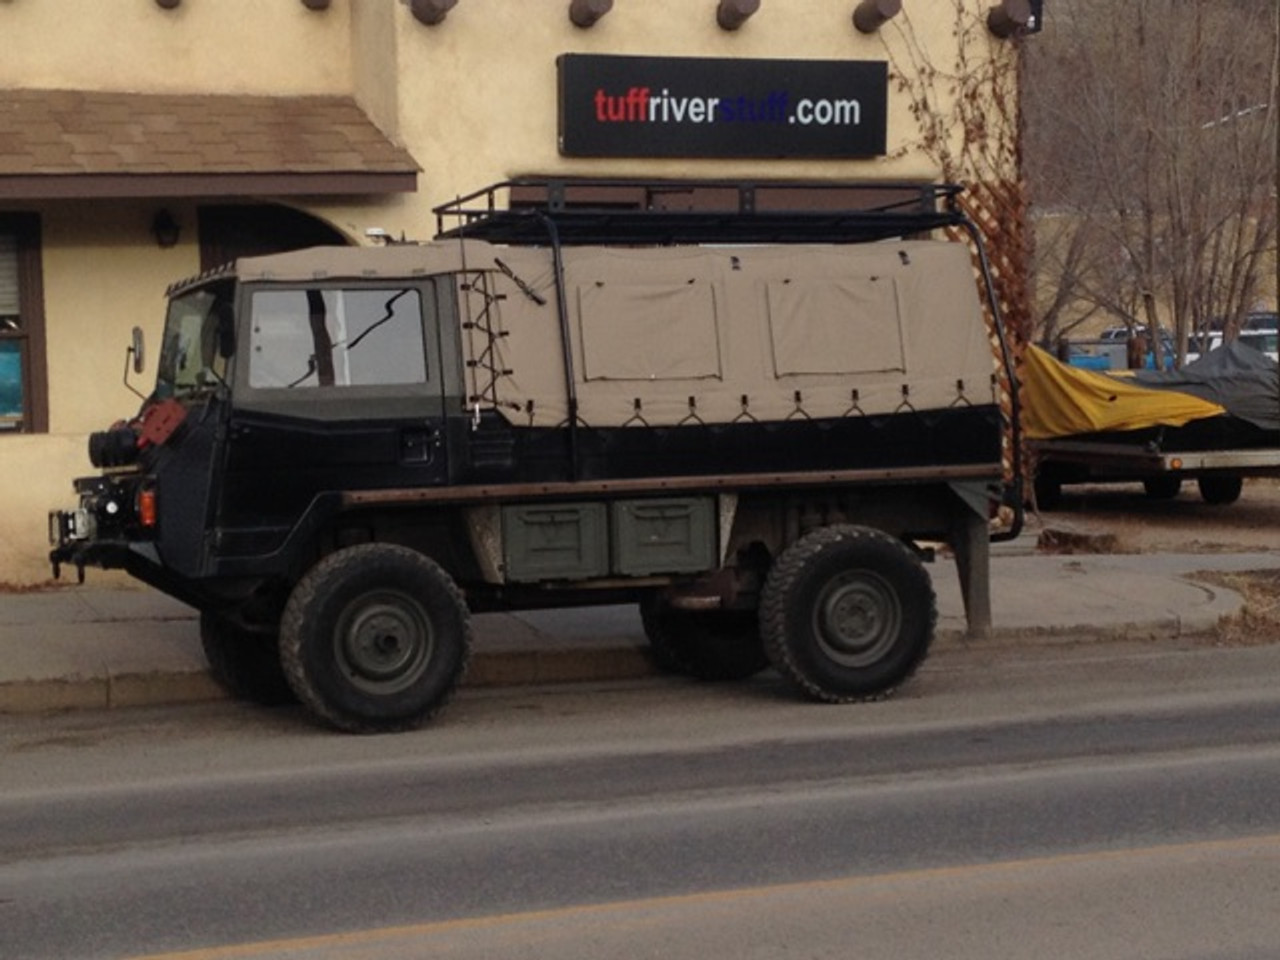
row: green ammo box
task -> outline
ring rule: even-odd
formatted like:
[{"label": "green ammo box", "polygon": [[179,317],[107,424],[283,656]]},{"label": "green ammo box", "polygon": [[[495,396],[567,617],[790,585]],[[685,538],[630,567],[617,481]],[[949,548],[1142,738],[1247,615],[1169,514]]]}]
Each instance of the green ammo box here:
[{"label": "green ammo box", "polygon": [[506,579],[515,583],[551,579],[579,579],[604,576],[608,573],[608,515],[603,503],[570,503],[566,504],[516,505],[502,507],[503,547]]},{"label": "green ammo box", "polygon": [[700,572],[717,567],[716,534],[716,510],[714,497],[624,500],[611,504],[612,537],[611,554],[613,572],[621,575],[640,576],[658,573]]}]

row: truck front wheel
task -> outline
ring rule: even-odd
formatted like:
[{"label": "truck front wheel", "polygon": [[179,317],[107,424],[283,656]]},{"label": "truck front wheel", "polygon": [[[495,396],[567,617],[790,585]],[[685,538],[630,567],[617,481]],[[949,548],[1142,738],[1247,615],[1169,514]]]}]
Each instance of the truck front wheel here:
[{"label": "truck front wheel", "polygon": [[884,695],[911,676],[928,652],[936,619],[936,599],[928,573],[916,555],[905,544],[879,530],[837,524],[803,536],[781,554],[767,578],[761,598],[760,621],[766,651],[776,668],[813,699],[835,703],[872,699]]},{"label": "truck front wheel", "polygon": [[462,679],[469,659],[471,639],[470,617],[460,590],[436,563],[414,550],[392,544],[364,544],[337,551],[320,562],[299,581],[286,606],[281,626],[280,651],[286,677],[302,702],[315,716],[342,730],[359,733],[398,731],[418,726],[446,704]]}]

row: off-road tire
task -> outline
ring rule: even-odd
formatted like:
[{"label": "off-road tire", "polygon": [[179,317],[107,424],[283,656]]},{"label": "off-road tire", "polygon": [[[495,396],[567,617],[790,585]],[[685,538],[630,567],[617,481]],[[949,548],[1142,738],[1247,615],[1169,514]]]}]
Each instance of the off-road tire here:
[{"label": "off-road tire", "polygon": [[757,616],[751,611],[713,611],[697,612],[672,609],[655,596],[641,601],[641,617],[654,663],[663,671],[688,675],[704,681],[715,682],[741,680],[753,676],[768,667],[770,662],[762,644]]},{"label": "off-road tire", "polygon": [[1054,478],[1041,475],[1037,475],[1033,484],[1036,508],[1041,511],[1054,511],[1060,506],[1062,498],[1062,483]]},{"label": "off-road tire", "polygon": [[761,596],[760,623],[766,652],[776,668],[812,699],[835,704],[885,697],[913,674],[928,652],[936,620],[936,599],[929,575],[918,557],[902,542],[876,529],[838,524],[813,531],[784,550],[768,574]]},{"label": "off-road tire", "polygon": [[433,561],[414,550],[392,544],[364,544],[337,551],[322,560],[301,579],[290,596],[282,618],[280,648],[286,678],[306,708],[316,717],[341,730],[356,733],[390,732],[415,728],[436,713],[449,700],[464,676],[471,652],[470,615],[461,592],[449,576]]},{"label": "off-road tire", "polygon": [[1156,477],[1149,478],[1143,481],[1144,493],[1148,499],[1159,500],[1170,500],[1176,498],[1181,491],[1182,479],[1177,476],[1163,475]]},{"label": "off-road tire", "polygon": [[212,678],[233,698],[266,706],[279,706],[296,702],[297,698],[286,679],[279,655],[278,638],[274,635],[249,631],[209,611],[202,611],[200,617],[200,634],[202,645]]},{"label": "off-road tire", "polygon": [[1205,503],[1213,505],[1228,505],[1236,502],[1242,494],[1243,481],[1241,477],[1229,475],[1206,475],[1198,478],[1198,484],[1200,495]]}]

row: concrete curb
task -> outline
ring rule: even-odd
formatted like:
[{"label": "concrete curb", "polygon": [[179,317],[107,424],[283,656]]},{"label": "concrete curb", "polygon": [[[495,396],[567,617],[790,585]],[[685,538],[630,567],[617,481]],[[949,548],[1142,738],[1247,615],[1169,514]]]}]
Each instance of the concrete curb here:
[{"label": "concrete curb", "polygon": [[1171,611],[1167,615],[1102,623],[1083,623],[995,628],[987,638],[969,638],[963,628],[939,626],[933,647],[956,646],[968,649],[1009,646],[1015,644],[1075,644],[1174,639],[1211,633],[1227,618],[1241,614],[1244,608],[1244,598],[1237,592],[1228,588],[1200,583],[1191,577],[1183,576],[1175,579],[1203,593],[1208,600],[1191,613],[1176,613]]},{"label": "concrete curb", "polygon": [[0,684],[0,714],[15,714],[153,706],[203,702],[227,698],[207,672],[157,672],[142,674],[128,674],[95,678],[71,678],[18,681]]},{"label": "concrete curb", "polygon": [[[0,683],[0,714],[24,714],[85,709],[107,709],[209,702],[228,698],[203,668],[111,673],[101,677],[75,677],[36,679]],[[1046,625],[1039,627],[995,628],[987,638],[968,638],[962,628],[939,624],[933,650],[987,650],[1031,645],[1044,646],[1175,639],[1211,632],[1223,618],[1239,613],[1243,606],[1243,597],[1231,590],[1186,581],[1206,593],[1207,603],[1193,614],[1099,624]],[[589,646],[475,652],[463,688],[492,688],[643,679],[658,675],[643,646],[621,640]]]},{"label": "concrete curb", "polygon": [[[1245,598],[1232,589],[1197,581],[1197,571],[1280,570],[1280,552],[1218,555],[1048,555],[1036,550],[1034,537],[1025,536],[992,552],[997,624],[988,637],[968,638],[954,563],[941,557],[931,571],[940,609],[933,649],[938,652],[996,651],[1021,646],[1061,646],[1112,642],[1173,640],[1212,633],[1220,623],[1244,610]],[[9,595],[0,607],[0,714],[206,702],[226,697],[208,674],[192,609],[151,590],[69,589]],[[597,608],[585,619],[578,610],[477,615],[471,668],[464,687],[482,688],[642,679],[656,675],[634,607]]]}]

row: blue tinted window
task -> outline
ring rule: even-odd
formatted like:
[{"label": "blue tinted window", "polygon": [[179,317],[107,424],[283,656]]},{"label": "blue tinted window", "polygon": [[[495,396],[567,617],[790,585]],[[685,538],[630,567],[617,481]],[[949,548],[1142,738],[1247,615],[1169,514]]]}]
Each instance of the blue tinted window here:
[{"label": "blue tinted window", "polygon": [[20,429],[23,413],[23,392],[21,343],[16,340],[0,339],[0,430]]},{"label": "blue tinted window", "polygon": [[39,275],[39,219],[32,214],[0,214],[0,433],[41,432],[47,429],[44,383],[40,373],[44,369],[43,319],[38,296],[29,296],[24,284]]}]

